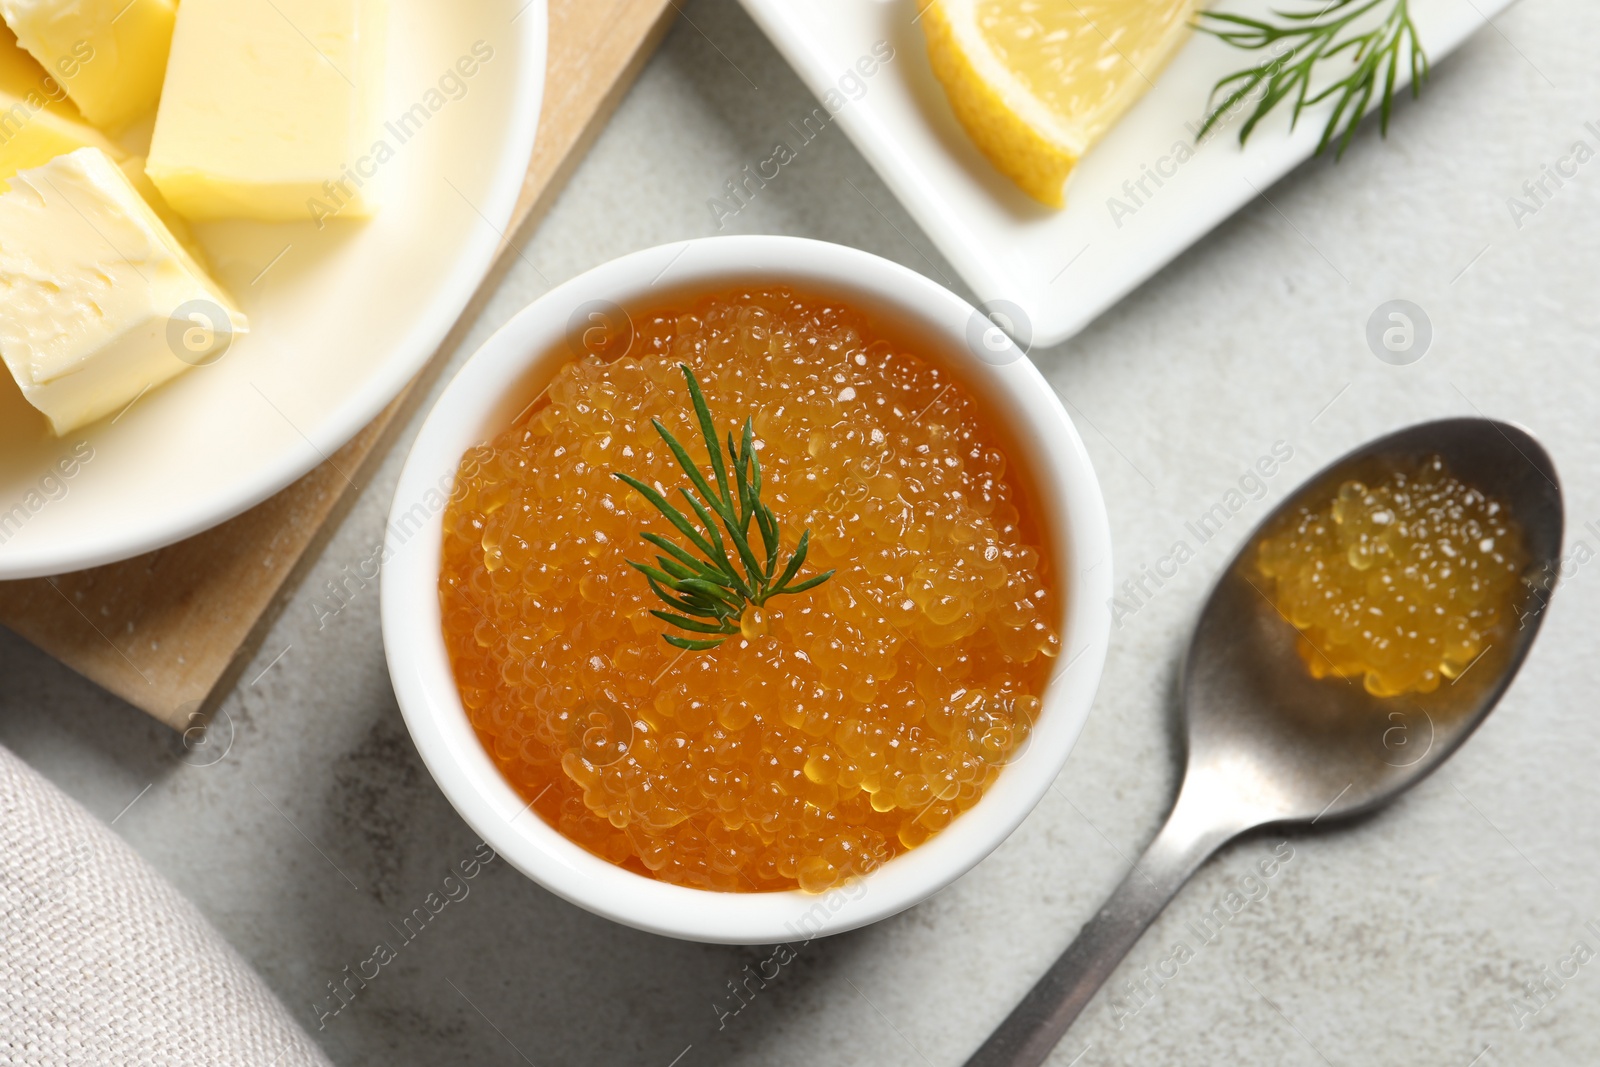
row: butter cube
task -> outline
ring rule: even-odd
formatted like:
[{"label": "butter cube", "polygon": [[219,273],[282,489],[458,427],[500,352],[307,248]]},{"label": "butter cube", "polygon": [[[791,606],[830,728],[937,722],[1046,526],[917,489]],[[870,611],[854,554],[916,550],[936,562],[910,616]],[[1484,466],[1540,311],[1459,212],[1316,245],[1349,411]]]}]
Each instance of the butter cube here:
[{"label": "butter cube", "polygon": [[0,0],[0,14],[23,46],[59,83],[90,123],[114,132],[153,109],[160,95],[177,7],[175,0]]},{"label": "butter cube", "polygon": [[14,35],[0,26],[0,186],[20,170],[34,167],[81,147],[96,147],[117,159],[124,154],[102,134],[83,121],[76,108],[69,102],[62,86],[17,44]]},{"label": "butter cube", "polygon": [[[378,131],[382,92],[385,0],[182,0],[165,87],[158,113],[146,171],[174,209],[194,221],[235,217],[277,221],[369,216],[374,210],[371,182],[377,168],[371,157]],[[367,168],[352,166],[364,157]]]},{"label": "butter cube", "polygon": [[100,150],[86,147],[14,176],[0,205],[0,355],[30,403],[47,415],[56,434],[63,434],[125,407],[141,394],[192,367],[215,361],[249,324],[227,295],[183,249],[114,161]]}]

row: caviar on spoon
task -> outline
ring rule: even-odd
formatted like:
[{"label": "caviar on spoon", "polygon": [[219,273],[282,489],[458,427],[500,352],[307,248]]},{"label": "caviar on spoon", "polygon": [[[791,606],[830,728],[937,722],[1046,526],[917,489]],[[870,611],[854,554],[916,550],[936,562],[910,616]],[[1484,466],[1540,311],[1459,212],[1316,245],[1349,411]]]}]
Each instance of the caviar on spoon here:
[{"label": "caviar on spoon", "polygon": [[[1227,841],[1263,825],[1307,825],[1364,814],[1385,805],[1447,760],[1494,708],[1532,646],[1557,574],[1565,515],[1555,467],[1540,443],[1519,427],[1482,418],[1460,418],[1422,424],[1379,439],[1333,463],[1296,491],[1247,540],[1213,586],[1184,660],[1180,699],[1189,762],[1169,820],[1111,897],[999,1027],[967,1062],[967,1067],[1039,1067],[1136,941],[1199,866]],[[1414,526],[1389,546],[1418,559],[1459,541],[1492,560],[1488,572],[1501,570],[1495,546],[1469,546],[1459,535],[1495,501],[1519,532],[1517,580],[1499,588],[1492,646],[1433,691],[1380,696],[1356,679],[1376,667],[1387,689],[1388,658],[1360,648],[1361,662],[1316,678],[1297,647],[1325,624],[1341,627],[1327,607],[1348,597],[1383,595],[1381,580],[1370,588],[1350,579],[1352,549],[1313,521],[1343,501],[1349,521],[1368,523],[1386,500],[1362,504],[1374,472],[1420,469],[1433,488],[1399,506]],[[1474,573],[1457,569],[1433,584],[1427,607],[1458,614],[1471,595],[1444,597],[1444,589],[1466,594]],[[1304,604],[1279,589],[1276,603],[1266,585],[1299,582],[1319,570],[1332,577]],[[1420,630],[1410,651],[1420,658],[1429,648]],[[1286,618],[1279,606],[1308,615]],[[1275,576],[1264,578],[1263,559]]]}]

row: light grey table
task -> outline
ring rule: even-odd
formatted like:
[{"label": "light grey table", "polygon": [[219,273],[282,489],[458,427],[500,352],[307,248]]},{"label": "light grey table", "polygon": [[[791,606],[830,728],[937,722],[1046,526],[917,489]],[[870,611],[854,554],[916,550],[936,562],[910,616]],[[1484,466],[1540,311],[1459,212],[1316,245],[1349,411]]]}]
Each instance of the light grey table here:
[{"label": "light grey table", "polygon": [[[1521,421],[1543,437],[1565,476],[1573,561],[1533,655],[1501,708],[1448,767],[1391,810],[1358,826],[1290,839],[1291,859],[1267,882],[1244,881],[1279,838],[1246,839],[1202,872],[1140,944],[1057,1053],[1057,1064],[1593,1065],[1600,1055],[1600,753],[1595,650],[1599,619],[1600,479],[1600,161],[1587,163],[1518,226],[1507,202],[1600,126],[1600,8],[1586,0],[1528,0],[1439,67],[1421,103],[1400,105],[1389,141],[1366,129],[1343,161],[1307,164],[1066,346],[1033,354],[1078,421],[1107,493],[1121,583],[1187,538],[1197,555],[1121,621],[1091,720],[1055,788],[1007,845],[937,898],[874,928],[812,943],[741,1010],[729,989],[769,952],[676,943],[626,930],[563,903],[498,862],[425,926],[357,997],[319,1030],[317,1003],[473,851],[476,840],[435,788],[406,736],[385,672],[374,588],[326,618],[324,584],[374,553],[401,454],[391,456],[222,709],[234,735],[227,757],[209,767],[187,764],[173,735],[0,631],[0,739],[100,815],[197,903],[341,1064],[448,1065],[959,1064],[1091,914],[1165,816],[1178,773],[1173,717],[1174,665],[1209,579],[1251,523],[1303,476],[1356,442],[1410,421],[1476,411]],[[641,246],[715,232],[707,200],[813,106],[804,89],[732,0],[694,0],[458,353],[458,360],[548,285]],[[954,275],[837,130],[829,130],[727,229],[795,233],[858,245],[945,280]],[[1437,331],[1431,352],[1410,367],[1380,363],[1362,338],[1371,311],[1393,297],[1420,304]],[[1185,530],[1279,441],[1295,458],[1206,545]],[[1225,923],[1204,920],[1234,890],[1255,898]],[[1178,942],[1193,956],[1172,974]]]}]

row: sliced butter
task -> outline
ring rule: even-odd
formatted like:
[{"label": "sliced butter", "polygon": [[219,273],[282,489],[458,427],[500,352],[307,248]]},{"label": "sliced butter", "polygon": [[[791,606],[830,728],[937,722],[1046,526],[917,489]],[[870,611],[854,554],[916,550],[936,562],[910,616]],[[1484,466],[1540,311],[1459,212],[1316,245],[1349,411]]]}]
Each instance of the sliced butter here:
[{"label": "sliced butter", "polygon": [[0,187],[18,171],[30,168],[82,147],[97,147],[116,159],[124,154],[101,133],[85,123],[59,83],[17,44],[15,37],[6,28],[0,26]]},{"label": "sliced butter", "polygon": [[145,392],[190,368],[216,360],[248,323],[223,289],[212,281],[176,240],[114,161],[98,149],[84,148],[17,175],[0,199],[0,307],[0,354],[28,401],[48,416],[55,433],[63,434],[127,406]]},{"label": "sliced butter", "polygon": [[277,221],[369,216],[374,210],[371,177],[357,173],[350,164],[369,153],[377,136],[382,91],[385,0],[184,0],[179,11],[166,83],[157,118],[146,171],[174,209],[192,220],[243,218]]},{"label": "sliced butter", "polygon": [[114,132],[153,109],[160,95],[177,6],[175,0],[0,0],[0,14],[23,46],[60,84],[90,123]]}]

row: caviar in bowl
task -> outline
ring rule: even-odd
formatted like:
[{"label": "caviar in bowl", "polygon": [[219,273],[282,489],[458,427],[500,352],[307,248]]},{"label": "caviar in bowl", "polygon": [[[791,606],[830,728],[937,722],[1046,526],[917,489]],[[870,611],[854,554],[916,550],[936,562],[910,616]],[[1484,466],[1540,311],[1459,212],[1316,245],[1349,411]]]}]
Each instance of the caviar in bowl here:
[{"label": "caviar in bowl", "polygon": [[[1080,442],[1050,389],[1021,353],[972,348],[974,309],[921,276],[855,250],[788,238],[717,238],[635,254],[597,269],[543,297],[486,344],[445,391],[408,458],[396,495],[383,582],[384,627],[392,674],[408,725],[428,766],[460,814],[518,868],[567,899],[631,926],[696,940],[753,943],[860,926],[914,904],[968,870],[1017,826],[1060,770],[1091,702],[1108,634],[1109,552],[1103,502]],[[609,477],[622,469],[671,495],[673,455],[650,421],[661,421],[691,461],[678,480],[705,473],[696,498],[740,510],[744,470],[764,465],[764,504],[775,523],[745,520],[756,574],[780,585],[794,558],[793,592],[718,621],[722,634],[675,630],[661,620],[686,602],[626,565],[643,561],[664,582],[704,555],[646,497]],[[762,354],[695,350],[696,323],[655,313],[721,295],[722,310],[817,321],[820,308],[885,328],[920,358],[777,364]],[[955,406],[915,425],[967,437],[971,464],[994,463],[993,494],[960,526],[934,467],[905,487],[863,460],[875,438],[900,432],[940,397]],[[861,497],[904,501],[888,550],[865,562],[841,540],[842,516],[861,512]],[[979,719],[1008,727],[956,743],[927,722],[960,695],[987,702]],[[836,434],[833,407],[861,395],[904,411]],[[699,435],[690,393],[698,380],[713,433]],[[897,701],[910,720],[924,729],[893,737]],[[1012,644],[962,645],[982,627]],[[766,773],[790,775],[783,789],[760,795]],[[883,590],[913,590],[900,617]],[[737,430],[751,415],[755,463]],[[1032,607],[1007,594],[1011,582],[1037,596]],[[920,437],[900,448],[927,455],[931,442]],[[713,439],[725,463],[706,465]],[[636,537],[654,529],[660,553]]]}]

